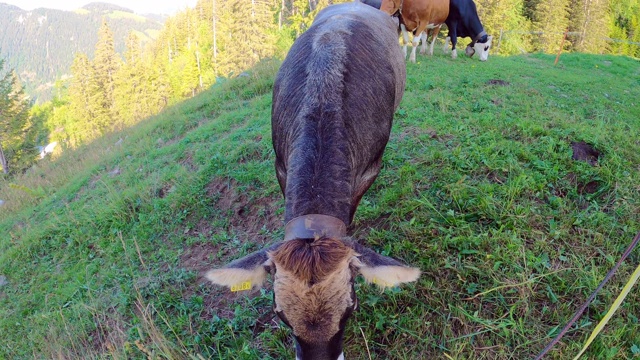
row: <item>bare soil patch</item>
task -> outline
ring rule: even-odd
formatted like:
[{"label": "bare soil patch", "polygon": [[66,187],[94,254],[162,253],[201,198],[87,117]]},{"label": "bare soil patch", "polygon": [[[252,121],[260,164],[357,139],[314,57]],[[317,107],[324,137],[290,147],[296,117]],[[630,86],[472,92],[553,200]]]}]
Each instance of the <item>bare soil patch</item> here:
[{"label": "bare soil patch", "polygon": [[268,196],[259,196],[259,190],[253,187],[248,187],[241,189],[237,182],[232,179],[219,178],[212,181],[206,188],[206,195],[218,200],[216,202],[216,207],[224,213],[228,214],[229,218],[229,231],[233,231],[241,238],[249,240],[256,243],[264,245],[272,240],[268,233],[278,230],[284,225],[281,215],[277,214],[277,210],[282,206],[280,194]]},{"label": "bare soil patch", "polygon": [[573,152],[572,159],[578,161],[584,161],[588,163],[593,166],[597,165],[598,160],[601,156],[601,152],[597,150],[590,144],[580,141],[582,142],[571,142]]},{"label": "bare soil patch", "polygon": [[498,79],[491,79],[486,82],[487,85],[492,85],[505,86],[509,86],[510,84],[510,83],[504,80]]},{"label": "bare soil patch", "polygon": [[[236,180],[227,178],[216,178],[206,186],[206,196],[213,199],[216,207],[222,215],[228,218],[227,225],[223,228],[213,228],[211,219],[201,218],[195,227],[184,231],[189,236],[199,237],[203,236],[207,238],[216,233],[224,232],[232,234],[243,242],[255,243],[257,248],[261,248],[274,241],[271,233],[283,227],[283,217],[276,212],[281,206],[281,195],[259,196],[259,190],[254,187],[246,187],[239,185]],[[187,299],[195,295],[202,296],[204,302],[203,311],[199,316],[204,319],[211,319],[215,316],[222,318],[233,318],[234,314],[232,304],[236,303],[239,297],[247,296],[251,297],[259,295],[258,291],[250,292],[232,293],[228,289],[211,285],[204,276],[207,271],[215,267],[221,266],[236,258],[237,242],[216,243],[210,242],[197,242],[185,248],[179,260],[180,266],[197,273],[197,280],[183,292],[183,297]],[[257,325],[264,327],[272,318],[265,318],[262,325]],[[202,284],[212,291],[203,291]]]},{"label": "bare soil patch", "polygon": [[193,162],[193,155],[191,152],[187,151],[188,152],[185,152],[183,157],[179,160],[179,163],[191,172],[194,172],[198,170],[198,166],[196,166]]},{"label": "bare soil patch", "polygon": [[127,339],[126,326],[125,321],[120,317],[115,309],[109,309],[112,310],[101,314],[96,314],[94,317],[96,328],[89,333],[91,346],[95,350],[99,353],[111,353],[118,349],[122,348]]}]

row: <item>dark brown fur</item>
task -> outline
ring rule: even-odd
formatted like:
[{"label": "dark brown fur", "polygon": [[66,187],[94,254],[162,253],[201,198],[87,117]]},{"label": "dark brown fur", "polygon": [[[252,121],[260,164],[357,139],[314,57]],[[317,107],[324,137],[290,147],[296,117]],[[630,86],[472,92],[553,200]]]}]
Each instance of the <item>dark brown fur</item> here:
[{"label": "dark brown fur", "polygon": [[329,238],[322,238],[314,241],[308,241],[305,239],[297,239],[285,242],[275,251],[271,255],[271,259],[278,266],[287,271],[292,273],[301,281],[312,285],[322,281],[330,274],[338,269],[338,265],[343,262],[349,257],[353,256],[353,250],[349,247],[345,245],[343,241]]}]

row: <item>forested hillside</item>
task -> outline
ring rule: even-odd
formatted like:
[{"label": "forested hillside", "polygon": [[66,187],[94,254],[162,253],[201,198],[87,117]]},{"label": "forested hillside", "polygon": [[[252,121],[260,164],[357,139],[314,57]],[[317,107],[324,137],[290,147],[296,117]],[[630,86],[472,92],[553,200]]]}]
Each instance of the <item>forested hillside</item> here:
[{"label": "forested hillside", "polygon": [[52,83],[57,79],[70,75],[70,69],[75,53],[82,52],[93,57],[99,28],[104,18],[114,33],[115,50],[120,53],[124,52],[127,35],[132,31],[136,33],[141,41],[149,41],[156,37],[163,24],[155,19],[134,14],[131,10],[104,3],[91,3],[73,12],[43,8],[27,11],[15,6],[0,3],[0,55],[7,60],[6,67],[14,69],[19,76],[22,83],[33,98],[51,100]]}]

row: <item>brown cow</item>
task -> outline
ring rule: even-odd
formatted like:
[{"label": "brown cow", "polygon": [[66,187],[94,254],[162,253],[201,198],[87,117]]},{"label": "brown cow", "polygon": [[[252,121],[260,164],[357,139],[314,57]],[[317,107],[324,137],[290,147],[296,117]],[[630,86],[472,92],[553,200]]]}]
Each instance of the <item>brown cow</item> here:
[{"label": "brown cow", "polygon": [[276,174],[285,199],[285,240],[207,273],[207,278],[216,284],[239,288],[260,287],[269,273],[273,276],[274,310],[281,320],[293,330],[296,346],[296,358],[300,360],[331,360],[344,359],[342,342],[346,321],[357,307],[354,285],[355,276],[360,273],[367,281],[386,287],[417,280],[421,271],[378,254],[346,236],[347,225],[351,224],[359,201],[378,175],[384,149],[389,138],[393,115],[403,95],[405,83],[405,65],[397,41],[397,23],[384,13],[369,6],[357,2],[330,6],[318,13],[311,27],[295,41],[279,71],[274,84],[272,110],[272,138],[276,156]]},{"label": "brown cow", "polygon": [[433,47],[438,34],[441,27],[445,22],[449,14],[449,0],[383,0],[380,9],[388,14],[392,15],[400,11],[401,27],[404,39],[404,53],[406,58],[408,40],[407,31],[413,32],[412,50],[410,58],[410,62],[416,62],[416,49],[422,37],[423,39],[423,46],[420,53],[425,53],[428,34],[428,30],[432,29],[432,39],[429,51],[429,55],[433,55]]},{"label": "brown cow", "polygon": [[[443,23],[447,24],[452,45],[452,59],[457,57],[456,43],[458,37],[471,37],[472,41],[467,47],[465,52],[469,57],[478,52],[480,61],[487,61],[493,38],[485,32],[478,16],[476,6],[473,0],[383,0],[379,9],[391,15],[400,13],[401,28],[404,39],[404,52],[406,57],[406,45],[408,41],[407,30],[413,32],[413,47],[410,60],[415,63],[415,51],[422,37],[423,43],[421,54],[426,52],[427,33],[429,29],[433,29],[429,55],[433,55],[433,49],[436,38]],[[448,47],[449,37],[445,43],[445,53]]]}]

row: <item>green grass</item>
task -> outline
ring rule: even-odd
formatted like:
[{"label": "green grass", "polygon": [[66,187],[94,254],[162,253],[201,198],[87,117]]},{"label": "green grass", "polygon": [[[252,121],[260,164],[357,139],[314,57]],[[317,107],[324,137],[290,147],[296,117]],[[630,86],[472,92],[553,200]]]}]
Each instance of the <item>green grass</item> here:
[{"label": "green grass", "polygon": [[[433,58],[419,57],[419,64],[408,64],[407,91],[397,114],[380,176],[364,197],[351,232],[364,244],[422,269],[420,282],[384,292],[360,282],[357,287],[361,308],[349,322],[345,337],[345,354],[354,359],[476,359],[524,359],[533,357],[559,331],[616,261],[640,225],[640,62],[626,57],[564,54],[555,68],[551,55],[492,57],[485,64],[462,56],[454,61],[438,52]],[[68,151],[9,182],[0,182],[0,250],[0,272],[10,283],[0,288],[0,358],[147,358],[278,359],[294,357],[290,331],[271,314],[271,296],[267,289],[247,297],[233,295],[205,283],[201,273],[282,238],[283,201],[274,174],[270,130],[271,89],[278,62],[262,62],[248,77],[232,79],[125,131],[109,135],[76,151]],[[640,293],[635,289],[583,358],[593,359],[632,359],[640,346]],[[640,260],[637,250],[548,358],[565,360],[576,354]],[[602,154],[596,166],[572,159],[571,142],[591,143]]]}]

